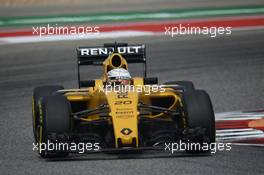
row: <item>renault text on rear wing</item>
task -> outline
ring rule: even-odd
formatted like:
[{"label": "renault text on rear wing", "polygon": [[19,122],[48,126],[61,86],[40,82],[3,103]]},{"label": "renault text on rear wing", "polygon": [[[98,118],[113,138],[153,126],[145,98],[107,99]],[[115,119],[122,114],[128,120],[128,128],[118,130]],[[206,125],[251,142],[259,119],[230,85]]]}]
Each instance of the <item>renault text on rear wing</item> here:
[{"label": "renault text on rear wing", "polygon": [[77,48],[77,52],[78,62],[81,65],[91,65],[101,63],[112,53],[115,52],[119,53],[125,58],[128,63],[145,63],[146,61],[145,54],[146,50],[145,49],[145,45],[139,44],[141,45],[131,45],[116,43],[112,44],[105,44],[104,47],[81,47]]}]

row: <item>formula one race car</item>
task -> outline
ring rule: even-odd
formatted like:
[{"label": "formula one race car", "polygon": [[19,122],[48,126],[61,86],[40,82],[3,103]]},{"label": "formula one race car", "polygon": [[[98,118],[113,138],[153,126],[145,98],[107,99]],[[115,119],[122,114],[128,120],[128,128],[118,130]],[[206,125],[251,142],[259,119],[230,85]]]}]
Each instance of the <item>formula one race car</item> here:
[{"label": "formula one race car", "polygon": [[[206,143],[210,144],[215,142],[215,122],[213,109],[209,95],[203,90],[196,90],[192,82],[188,81],[172,81],[164,83],[160,85],[157,78],[151,78],[147,77],[147,69],[145,51],[145,45],[129,45],[125,43],[104,44],[104,47],[80,47],[77,49],[78,61],[78,89],[65,89],[61,86],[56,85],[36,87],[34,90],[32,103],[33,117],[33,129],[35,140],[35,144],[39,151],[41,157],[56,156],[65,156],[69,153],[85,153],[106,152],[153,149],[164,149],[164,143],[174,143],[180,140],[187,143]],[[100,79],[90,80],[81,80],[80,71],[82,65],[103,65],[103,74]],[[144,65],[143,77],[131,77],[128,71],[128,63],[140,63]],[[193,152],[191,148],[186,148],[187,153],[189,151]],[[196,149],[194,152],[201,152],[201,149]],[[85,146],[85,150],[80,151],[79,149]]]}]

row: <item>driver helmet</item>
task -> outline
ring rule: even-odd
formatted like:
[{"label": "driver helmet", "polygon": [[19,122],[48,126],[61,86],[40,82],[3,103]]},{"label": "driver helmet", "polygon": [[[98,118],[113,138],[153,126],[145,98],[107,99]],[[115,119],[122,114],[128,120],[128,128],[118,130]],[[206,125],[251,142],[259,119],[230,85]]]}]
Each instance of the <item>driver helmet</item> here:
[{"label": "driver helmet", "polygon": [[112,83],[116,84],[117,85],[130,85],[131,83],[131,76],[127,69],[121,68],[116,68],[114,69],[113,69],[107,73],[107,82],[111,84]]}]

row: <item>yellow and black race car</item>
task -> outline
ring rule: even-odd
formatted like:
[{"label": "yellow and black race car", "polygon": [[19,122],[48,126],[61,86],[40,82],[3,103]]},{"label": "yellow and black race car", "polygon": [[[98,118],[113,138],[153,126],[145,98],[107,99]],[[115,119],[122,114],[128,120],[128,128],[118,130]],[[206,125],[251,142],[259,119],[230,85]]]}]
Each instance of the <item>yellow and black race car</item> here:
[{"label": "yellow and black race car", "polygon": [[[81,153],[116,151],[121,151],[153,149],[164,149],[164,144],[177,142],[180,140],[186,142],[194,142],[201,143],[205,142],[209,144],[215,142],[215,122],[213,109],[209,95],[203,90],[196,90],[192,82],[188,81],[173,81],[162,84],[158,84],[158,78],[147,78],[147,70],[145,49],[145,45],[129,45],[125,43],[106,44],[102,47],[80,47],[77,49],[78,61],[78,77],[79,89],[65,89],[61,86],[55,85],[36,87],[34,90],[32,102],[33,124],[33,129],[35,140],[35,144],[39,151],[41,157],[56,156],[65,156],[69,153],[80,153],[80,144],[83,151]],[[81,80],[80,75],[80,67],[83,65],[102,65],[103,69],[103,74],[100,79],[88,80]],[[144,66],[143,77],[131,77],[128,72],[128,63],[142,63]],[[189,148],[185,150],[190,152]]]}]

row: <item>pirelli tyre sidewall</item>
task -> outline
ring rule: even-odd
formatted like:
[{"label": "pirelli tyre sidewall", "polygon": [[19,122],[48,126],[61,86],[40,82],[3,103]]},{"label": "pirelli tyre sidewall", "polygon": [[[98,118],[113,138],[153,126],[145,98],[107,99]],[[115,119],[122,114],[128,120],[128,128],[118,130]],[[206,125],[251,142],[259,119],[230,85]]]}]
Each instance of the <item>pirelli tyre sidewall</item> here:
[{"label": "pirelli tyre sidewall", "polygon": [[64,89],[64,87],[63,86],[55,85],[47,85],[49,86],[44,86],[36,87],[33,92],[32,103],[32,117],[33,131],[35,142],[38,142],[39,133],[38,129],[39,125],[39,113],[38,104],[41,98],[45,97],[46,96],[51,95],[55,92],[59,90]]},{"label": "pirelli tyre sidewall", "polygon": [[216,142],[215,141],[215,118],[212,104],[209,96],[207,92],[203,90],[196,90],[194,91],[187,91],[183,93],[183,100],[185,117],[187,122],[187,128],[204,128],[205,130],[205,135],[204,135],[206,139],[202,141],[204,141],[208,143],[208,144]]},{"label": "pirelli tyre sidewall", "polygon": [[[65,96],[61,95],[52,95],[50,96],[46,96],[41,99],[39,104],[40,128],[40,132],[39,143],[47,143],[48,139],[51,139],[47,136],[49,136],[52,134],[56,134],[67,135],[71,130],[71,110],[70,103]],[[42,157],[48,157],[49,153],[53,153],[54,152],[42,151],[44,152],[39,152]],[[63,152],[61,153],[56,153],[55,155],[53,154],[55,156],[68,155]],[[48,141],[52,142],[54,141],[50,140]]]}]

